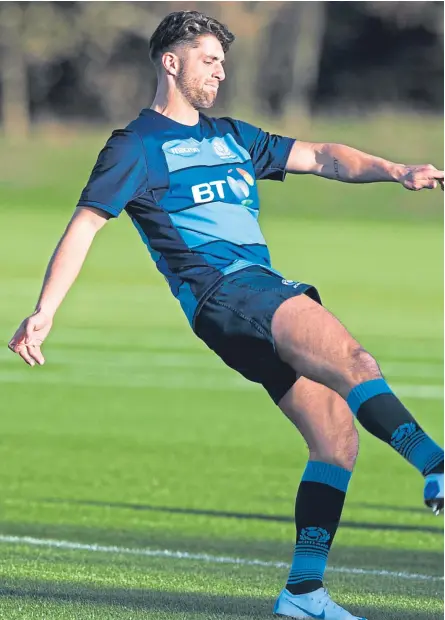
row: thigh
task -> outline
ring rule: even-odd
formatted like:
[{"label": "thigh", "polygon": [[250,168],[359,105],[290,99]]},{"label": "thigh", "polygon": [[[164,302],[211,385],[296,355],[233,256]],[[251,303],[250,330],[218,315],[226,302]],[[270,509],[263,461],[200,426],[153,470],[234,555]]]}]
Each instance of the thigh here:
[{"label": "thigh", "polygon": [[293,384],[297,378],[297,374],[293,368],[281,360],[275,351],[270,333],[262,316],[258,316],[261,300],[257,300],[256,309],[257,316],[253,316],[249,309],[252,294],[250,290],[244,291],[237,288],[231,291],[229,286],[225,286],[223,292],[219,291],[206,302],[201,311],[195,324],[195,333],[212,350],[223,360],[225,364],[238,372],[250,381],[262,384],[276,404]]},{"label": "thigh", "polygon": [[381,376],[378,366],[373,358],[366,353],[338,319],[322,306],[304,295],[284,301],[274,314],[271,325],[271,329],[277,353],[282,360],[292,366],[297,373],[329,387],[346,399],[351,389],[358,383]]},{"label": "thigh", "polygon": [[293,368],[279,357],[275,349],[271,331],[271,321],[276,310],[285,300],[305,293],[311,294],[318,300],[318,294],[314,288],[307,284],[285,280],[280,276],[257,267],[252,267],[225,277],[200,308],[194,325],[195,333],[231,367],[248,379],[263,385],[276,404],[296,380],[297,374]]},{"label": "thigh", "polygon": [[314,382],[304,377],[300,377],[278,403],[279,407],[301,433],[308,446],[311,460],[318,460],[331,463],[352,470],[358,450],[358,435],[355,428],[353,415],[346,403],[337,393],[322,385]]}]

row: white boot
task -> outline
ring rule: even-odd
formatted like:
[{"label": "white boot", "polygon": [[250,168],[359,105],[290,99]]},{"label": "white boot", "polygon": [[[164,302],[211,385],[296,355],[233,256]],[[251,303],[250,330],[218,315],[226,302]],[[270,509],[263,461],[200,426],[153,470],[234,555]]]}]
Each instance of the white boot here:
[{"label": "white boot", "polygon": [[286,589],[283,589],[276,602],[273,610],[276,615],[302,620],[311,620],[315,619],[324,620],[366,620],[365,618],[361,618],[354,616],[334,602],[324,588],[320,588],[315,591],[306,594],[294,595]]}]

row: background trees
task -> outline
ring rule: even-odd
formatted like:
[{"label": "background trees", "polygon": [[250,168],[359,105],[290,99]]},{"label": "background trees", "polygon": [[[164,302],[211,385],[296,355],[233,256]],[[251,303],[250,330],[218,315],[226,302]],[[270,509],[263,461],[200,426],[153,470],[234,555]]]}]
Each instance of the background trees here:
[{"label": "background trees", "polygon": [[[230,78],[222,90],[220,108],[229,114],[248,110],[252,113],[266,113],[279,118],[293,116],[308,117],[316,111],[364,112],[394,106],[441,112],[443,107],[443,2],[271,2],[187,2],[185,6],[211,14],[228,24],[238,37],[226,61]],[[148,40],[158,22],[170,11],[185,8],[182,2],[0,2],[0,82],[1,120],[4,132],[14,136],[26,135],[32,122],[46,118],[81,119],[115,123],[127,119],[149,102],[155,87],[155,75],[148,59]]]}]

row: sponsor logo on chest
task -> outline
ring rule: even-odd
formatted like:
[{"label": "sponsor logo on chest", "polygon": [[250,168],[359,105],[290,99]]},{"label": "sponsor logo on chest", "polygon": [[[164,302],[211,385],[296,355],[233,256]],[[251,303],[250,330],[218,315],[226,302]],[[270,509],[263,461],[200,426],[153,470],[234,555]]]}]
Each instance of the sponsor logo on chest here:
[{"label": "sponsor logo on chest", "polygon": [[192,139],[192,140],[183,141],[177,140],[170,142],[168,148],[165,149],[167,153],[174,155],[185,157],[192,157],[200,153],[201,151],[198,141]]},{"label": "sponsor logo on chest", "polygon": [[227,192],[227,186],[241,203],[245,206],[248,206],[254,202],[249,198],[251,189],[254,187],[255,182],[252,176],[247,172],[241,168],[229,169],[226,179],[223,179],[195,185],[191,187],[194,204],[200,204],[210,202],[217,200],[225,200]]}]

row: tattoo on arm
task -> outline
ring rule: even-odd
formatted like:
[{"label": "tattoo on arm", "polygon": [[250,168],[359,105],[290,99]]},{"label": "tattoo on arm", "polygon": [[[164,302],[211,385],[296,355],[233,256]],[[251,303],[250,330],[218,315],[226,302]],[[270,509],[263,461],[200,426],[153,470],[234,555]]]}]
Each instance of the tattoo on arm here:
[{"label": "tattoo on arm", "polygon": [[339,167],[339,163],[337,159],[334,156],[333,160],[334,170],[336,179],[340,181]]}]

